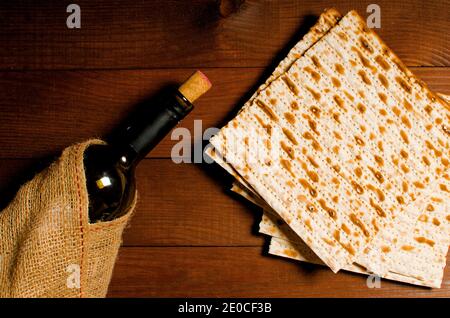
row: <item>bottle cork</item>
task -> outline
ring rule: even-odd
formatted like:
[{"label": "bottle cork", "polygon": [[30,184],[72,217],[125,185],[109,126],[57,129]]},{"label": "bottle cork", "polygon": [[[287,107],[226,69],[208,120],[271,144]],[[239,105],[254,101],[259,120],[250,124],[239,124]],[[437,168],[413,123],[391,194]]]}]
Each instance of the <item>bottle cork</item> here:
[{"label": "bottle cork", "polygon": [[208,78],[200,71],[198,70],[190,76],[178,89],[181,94],[185,97],[192,103],[205,93],[210,89],[212,85]]}]

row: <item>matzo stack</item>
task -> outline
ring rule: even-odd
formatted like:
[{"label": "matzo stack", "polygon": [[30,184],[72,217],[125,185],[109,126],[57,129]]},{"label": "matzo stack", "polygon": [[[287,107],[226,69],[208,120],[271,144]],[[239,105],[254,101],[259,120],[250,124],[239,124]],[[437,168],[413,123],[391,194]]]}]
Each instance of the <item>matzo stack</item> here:
[{"label": "matzo stack", "polygon": [[[448,113],[447,106],[413,77],[390,51],[364,24],[356,12],[350,12],[328,33],[293,64],[286,74],[272,82],[249,107],[245,109],[210,141],[233,167],[315,252],[334,272],[353,262],[377,233],[410,203],[420,196],[430,183],[438,179],[444,166],[448,165]],[[277,147],[279,142],[286,153],[281,159],[271,160],[268,147],[263,154],[267,158],[257,161],[247,160],[256,153],[234,149],[231,144],[253,144],[258,136],[268,135],[269,125],[274,136],[286,136],[272,144]]]}]

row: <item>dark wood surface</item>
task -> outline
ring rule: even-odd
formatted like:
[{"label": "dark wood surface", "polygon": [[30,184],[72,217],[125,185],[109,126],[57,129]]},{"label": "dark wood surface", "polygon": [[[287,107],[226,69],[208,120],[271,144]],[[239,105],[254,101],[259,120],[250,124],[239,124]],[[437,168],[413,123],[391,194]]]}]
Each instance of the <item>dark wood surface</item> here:
[{"label": "dark wood surface", "polygon": [[[333,6],[344,12],[355,7],[363,16],[370,1],[246,1],[235,11],[223,18],[216,0],[174,1],[77,1],[82,11],[82,28],[70,31],[65,25],[67,3],[59,0],[41,2],[18,0],[0,4],[0,157],[0,208],[8,203],[19,185],[66,146],[93,136],[105,136],[138,105],[155,96],[169,85],[183,81],[196,67],[204,70],[214,84],[214,88],[198,101],[196,109],[181,125],[193,132],[193,120],[202,120],[203,129],[221,126],[230,118],[294,43],[299,40],[323,9]],[[368,289],[364,276],[342,272],[336,275],[324,267],[307,265],[267,255],[267,240],[255,231],[261,210],[228,191],[232,179],[216,165],[200,164],[174,164],[169,157],[174,142],[168,136],[141,164],[137,172],[140,199],[137,211],[126,232],[109,291],[110,297],[193,296],[236,297],[269,296],[306,297],[310,296],[415,297],[450,297],[450,271],[446,270],[442,290],[432,290],[383,280],[380,289]],[[382,28],[377,32],[411,69],[435,91],[450,94],[450,1],[383,1],[376,2],[381,6]],[[200,138],[192,138],[192,144],[201,142]]]}]

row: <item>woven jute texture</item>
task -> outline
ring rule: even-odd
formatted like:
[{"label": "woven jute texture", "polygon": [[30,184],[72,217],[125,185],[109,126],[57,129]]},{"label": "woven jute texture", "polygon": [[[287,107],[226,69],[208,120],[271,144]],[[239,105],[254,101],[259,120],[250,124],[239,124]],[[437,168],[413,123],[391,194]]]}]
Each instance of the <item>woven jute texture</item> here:
[{"label": "woven jute texture", "polygon": [[83,162],[84,151],[89,145],[103,143],[99,140],[91,140],[75,145],[64,150],[60,158],[20,188],[16,196],[6,209],[0,212],[0,297],[104,297],[107,292],[117,254],[121,243],[122,233],[135,207],[135,202],[124,216],[109,222],[90,224],[88,218],[88,197]]}]

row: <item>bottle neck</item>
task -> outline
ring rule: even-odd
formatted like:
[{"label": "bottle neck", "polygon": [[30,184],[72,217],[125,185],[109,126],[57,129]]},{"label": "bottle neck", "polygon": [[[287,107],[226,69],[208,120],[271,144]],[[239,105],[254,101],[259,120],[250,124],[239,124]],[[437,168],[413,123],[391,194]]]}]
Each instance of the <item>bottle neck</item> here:
[{"label": "bottle neck", "polygon": [[118,133],[118,140],[111,144],[117,151],[117,159],[119,164],[127,169],[134,168],[171,130],[193,109],[193,105],[177,90],[173,90],[172,92],[163,96],[155,104],[147,105],[126,124],[123,130]]}]

